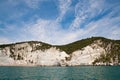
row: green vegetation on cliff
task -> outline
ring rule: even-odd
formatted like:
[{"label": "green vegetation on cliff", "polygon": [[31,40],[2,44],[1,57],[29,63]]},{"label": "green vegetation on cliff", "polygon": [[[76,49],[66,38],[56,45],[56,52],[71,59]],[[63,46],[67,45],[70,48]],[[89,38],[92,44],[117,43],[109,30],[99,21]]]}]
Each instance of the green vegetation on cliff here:
[{"label": "green vegetation on cliff", "polygon": [[108,39],[101,37],[93,37],[91,38],[83,39],[79,41],[74,42],[66,45],[60,46],[56,46],[60,48],[60,50],[62,50],[66,52],[67,54],[71,54],[73,52],[77,50],[80,50],[85,47],[91,44],[95,41],[97,40],[101,40],[107,44],[109,44],[111,42],[116,42],[113,40]]},{"label": "green vegetation on cliff", "polygon": [[[11,47],[9,48],[14,49],[14,46],[17,44],[27,43],[32,47],[32,51],[39,50],[46,51],[44,50],[48,49],[52,47],[55,47],[61,51],[64,51],[68,54],[70,54],[75,51],[80,50],[81,50],[85,47],[94,43],[95,43],[95,41],[99,40],[103,43],[101,44],[98,43],[100,42],[96,43],[103,48],[104,48],[106,53],[101,54],[99,58],[96,58],[94,62],[93,63],[93,64],[100,63],[107,63],[105,64],[110,63],[114,63],[112,62],[120,63],[120,40],[112,40],[101,37],[94,37],[90,38],[84,39],[65,45],[57,46],[59,45],[52,45],[45,43],[37,41],[31,41],[21,42],[17,43],[9,44],[0,45],[0,47],[1,49],[7,47]],[[15,57],[16,55],[13,55],[15,54],[11,51],[13,50],[10,50],[11,53],[10,57]],[[22,60],[24,58],[20,57],[20,55],[17,55],[18,56],[18,60]],[[19,50],[24,49],[24,47],[20,47]]]}]

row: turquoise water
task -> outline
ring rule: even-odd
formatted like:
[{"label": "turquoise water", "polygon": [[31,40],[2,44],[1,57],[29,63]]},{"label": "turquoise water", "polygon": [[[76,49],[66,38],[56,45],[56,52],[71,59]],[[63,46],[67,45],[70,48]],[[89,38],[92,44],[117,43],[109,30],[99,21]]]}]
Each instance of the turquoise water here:
[{"label": "turquoise water", "polygon": [[80,66],[78,67],[0,67],[0,80],[120,80],[120,66]]}]

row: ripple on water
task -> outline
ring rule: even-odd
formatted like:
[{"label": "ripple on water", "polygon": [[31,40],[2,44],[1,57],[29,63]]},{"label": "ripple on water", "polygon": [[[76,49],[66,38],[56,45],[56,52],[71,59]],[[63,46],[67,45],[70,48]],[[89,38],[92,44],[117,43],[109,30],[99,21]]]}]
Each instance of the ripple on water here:
[{"label": "ripple on water", "polygon": [[120,80],[120,66],[81,66],[79,67],[0,67],[0,80]]}]

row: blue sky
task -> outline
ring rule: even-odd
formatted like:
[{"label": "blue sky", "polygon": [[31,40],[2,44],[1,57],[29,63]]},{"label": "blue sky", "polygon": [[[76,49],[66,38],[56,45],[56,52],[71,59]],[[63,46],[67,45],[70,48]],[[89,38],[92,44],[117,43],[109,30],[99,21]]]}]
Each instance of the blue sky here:
[{"label": "blue sky", "polygon": [[6,43],[17,42],[35,40],[44,42],[52,44],[60,44],[58,45],[70,43],[81,39],[90,37],[95,36],[100,36],[112,39],[120,39],[120,0],[0,0],[0,44]]}]

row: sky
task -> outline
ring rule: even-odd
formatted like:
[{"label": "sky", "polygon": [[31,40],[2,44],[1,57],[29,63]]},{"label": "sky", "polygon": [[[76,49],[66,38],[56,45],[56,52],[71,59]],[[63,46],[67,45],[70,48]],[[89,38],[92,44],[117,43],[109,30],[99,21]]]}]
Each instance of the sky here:
[{"label": "sky", "polygon": [[30,41],[40,41],[45,42],[50,44],[59,45],[67,44],[84,38],[88,38],[98,36],[105,37],[111,39],[120,39],[120,0],[0,0],[0,44],[13,43],[13,42]]}]

